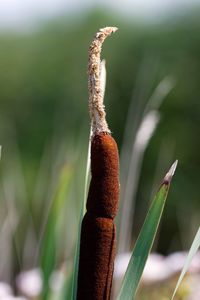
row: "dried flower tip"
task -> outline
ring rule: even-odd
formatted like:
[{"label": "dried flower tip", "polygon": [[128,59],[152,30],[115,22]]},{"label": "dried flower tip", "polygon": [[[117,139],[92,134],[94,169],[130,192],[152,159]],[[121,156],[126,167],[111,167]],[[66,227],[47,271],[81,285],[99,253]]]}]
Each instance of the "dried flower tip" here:
[{"label": "dried flower tip", "polygon": [[178,160],[176,160],[172,165],[168,172],[167,173],[164,178],[164,182],[165,184],[169,184],[170,183],[173,176],[175,172],[178,162]]},{"label": "dried flower tip", "polygon": [[101,62],[100,56],[103,43],[107,36],[114,32],[118,29],[115,27],[106,27],[101,29],[96,33],[95,37],[90,46],[89,50],[88,73],[88,79],[89,101],[89,108],[93,135],[97,133],[103,132],[110,133],[106,119],[105,108],[103,103],[104,91],[102,87],[106,85],[102,83],[101,68],[104,67]]},{"label": "dried flower tip", "polygon": [[104,58],[101,62],[100,75],[100,86],[102,93],[102,98],[104,99],[105,90],[106,86],[106,62]]}]

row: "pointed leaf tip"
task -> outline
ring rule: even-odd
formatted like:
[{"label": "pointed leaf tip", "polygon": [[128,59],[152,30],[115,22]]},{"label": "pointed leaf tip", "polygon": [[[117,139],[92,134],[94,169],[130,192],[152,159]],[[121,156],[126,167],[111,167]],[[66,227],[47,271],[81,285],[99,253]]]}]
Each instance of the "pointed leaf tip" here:
[{"label": "pointed leaf tip", "polygon": [[178,162],[178,160],[176,160],[172,165],[166,175],[165,174],[164,181],[163,179],[164,184],[168,184],[170,183],[173,176],[175,172]]}]

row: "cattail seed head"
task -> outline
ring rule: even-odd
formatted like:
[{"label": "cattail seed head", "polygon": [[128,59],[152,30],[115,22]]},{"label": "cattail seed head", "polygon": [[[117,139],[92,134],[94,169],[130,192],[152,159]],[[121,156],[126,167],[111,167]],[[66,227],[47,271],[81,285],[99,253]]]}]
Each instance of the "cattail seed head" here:
[{"label": "cattail seed head", "polygon": [[110,132],[105,116],[106,116],[105,112],[105,108],[103,102],[103,96],[104,92],[101,88],[101,59],[100,57],[101,53],[102,45],[104,41],[110,34],[115,32],[118,29],[115,27],[106,27],[99,30],[96,34],[91,44],[89,49],[88,70],[88,80],[89,102],[89,109],[93,134],[104,132],[110,133]]},{"label": "cattail seed head", "polygon": [[100,133],[95,135],[92,139],[91,146],[91,167],[92,177],[90,185],[87,203],[87,211],[92,213],[97,216],[101,217],[114,218],[116,215],[118,209],[119,187],[119,161],[118,150],[117,145],[114,139],[108,134],[104,133]]},{"label": "cattail seed head", "polygon": [[92,43],[89,50],[88,76],[89,98],[89,106],[92,129],[91,152],[91,170],[92,176],[90,184],[86,207],[87,211],[82,222],[81,233],[79,267],[77,300],[108,300],[110,299],[116,244],[116,232],[115,225],[113,220],[116,215],[118,209],[119,187],[119,160],[117,144],[111,136],[105,117],[105,111],[103,101],[104,88],[105,84],[102,80],[104,70],[100,70],[105,66],[101,63],[100,56],[102,44],[106,37],[117,29],[114,27],[107,27],[99,30]]}]

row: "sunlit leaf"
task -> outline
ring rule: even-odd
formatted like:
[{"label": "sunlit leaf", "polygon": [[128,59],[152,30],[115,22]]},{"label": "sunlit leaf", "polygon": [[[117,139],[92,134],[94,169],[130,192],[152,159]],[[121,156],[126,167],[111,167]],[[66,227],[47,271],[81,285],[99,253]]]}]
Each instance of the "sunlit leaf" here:
[{"label": "sunlit leaf", "polygon": [[147,215],[144,223],[137,240],[126,272],[123,281],[121,290],[118,297],[118,300],[130,300],[134,299],[136,294],[139,283],[145,266],[146,261],[153,244],[158,227],[162,214],[166,200],[172,176],[173,176],[177,164],[177,160],[172,166],[169,171],[164,178],[162,183],[152,203]]},{"label": "sunlit leaf", "polygon": [[173,300],[178,289],[181,283],[183,278],[187,271],[193,258],[197,252],[200,246],[200,228],[199,228],[194,239],[185,262],[181,273],[177,283],[175,289],[171,298],[171,300]]}]

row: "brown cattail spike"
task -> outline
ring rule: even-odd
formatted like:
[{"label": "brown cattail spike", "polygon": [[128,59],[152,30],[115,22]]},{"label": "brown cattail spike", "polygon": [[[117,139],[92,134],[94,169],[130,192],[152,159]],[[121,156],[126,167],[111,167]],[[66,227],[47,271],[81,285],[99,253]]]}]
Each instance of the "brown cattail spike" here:
[{"label": "brown cattail spike", "polygon": [[113,264],[115,249],[115,226],[112,220],[108,218],[99,218],[94,217],[88,213],[85,214],[82,224],[81,239],[81,246],[79,266],[79,271],[78,292],[77,299],[82,300],[86,299],[89,300],[108,300],[110,296],[111,287],[113,271]]},{"label": "brown cattail spike", "polygon": [[119,187],[119,159],[117,145],[114,139],[109,134],[103,133],[95,134],[91,143],[91,167],[92,175],[87,202],[87,212],[83,219],[81,232],[80,253],[79,268],[78,289],[77,300],[106,300],[110,299],[116,245],[116,228],[113,220],[116,215],[118,209]]},{"label": "brown cattail spike", "polygon": [[91,149],[91,169],[92,175],[87,202],[87,211],[93,214],[98,217],[115,218],[118,209],[119,187],[119,161],[117,145],[114,139],[109,134],[101,133],[96,135],[92,138]]},{"label": "brown cattail spike", "polygon": [[80,253],[77,298],[79,300],[110,300],[113,271],[116,243],[116,228],[113,220],[116,215],[118,209],[119,187],[119,162],[118,149],[115,140],[111,137],[109,129],[105,119],[105,112],[103,102],[102,82],[100,80],[100,65],[101,67],[100,57],[101,47],[104,40],[110,33],[117,29],[113,27],[107,27],[102,29],[96,34],[95,38],[90,47],[89,54],[88,74],[89,76],[89,104],[92,127],[91,154],[91,171],[92,175],[86,207],[87,211],[83,219],[81,230]]}]

